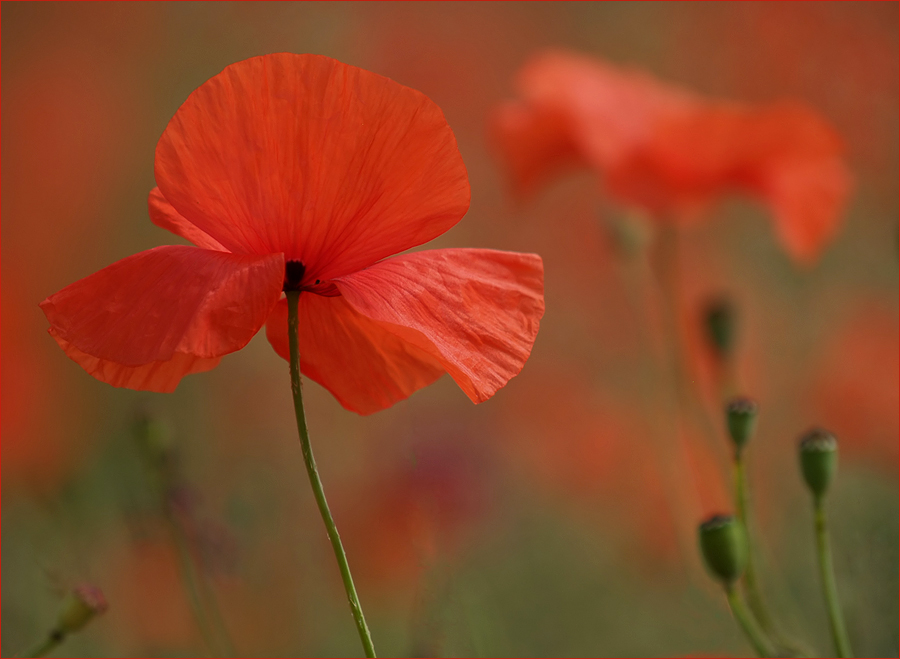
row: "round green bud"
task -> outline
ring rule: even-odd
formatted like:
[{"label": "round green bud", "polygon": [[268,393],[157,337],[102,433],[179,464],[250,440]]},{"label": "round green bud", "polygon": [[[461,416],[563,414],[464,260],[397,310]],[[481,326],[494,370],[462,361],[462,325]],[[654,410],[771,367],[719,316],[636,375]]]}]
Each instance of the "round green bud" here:
[{"label": "round green bud", "polygon": [[639,213],[630,213],[622,216],[614,216],[609,224],[610,233],[614,247],[626,258],[633,258],[642,253],[652,238],[652,223]]},{"label": "round green bud", "polygon": [[97,587],[90,585],[81,585],[72,590],[62,608],[55,631],[63,635],[75,632],[83,628],[93,617],[104,612],[108,606],[102,591]]},{"label": "round green bud", "polygon": [[834,435],[821,428],[813,428],[802,436],[799,446],[800,465],[805,482],[815,497],[822,497],[827,490],[837,471],[838,455],[838,444]]},{"label": "round green bud", "polygon": [[146,457],[155,464],[161,464],[167,462],[171,457],[174,445],[172,434],[167,424],[156,417],[142,411],[136,414],[134,421],[134,433],[141,448],[145,453]]},{"label": "round green bud", "polygon": [[758,405],[754,400],[744,397],[735,397],[726,406],[726,415],[728,428],[730,436],[737,449],[741,450],[752,437],[755,431],[758,412]]},{"label": "round green bud", "polygon": [[707,303],[704,315],[704,321],[707,341],[719,358],[728,356],[732,351],[735,339],[736,315],[733,305],[729,299],[723,296],[712,300]]},{"label": "round green bud", "polygon": [[712,576],[726,585],[731,584],[740,578],[745,568],[748,557],[747,541],[745,532],[741,523],[733,515],[716,515],[702,523],[699,527],[699,543],[705,563]]}]

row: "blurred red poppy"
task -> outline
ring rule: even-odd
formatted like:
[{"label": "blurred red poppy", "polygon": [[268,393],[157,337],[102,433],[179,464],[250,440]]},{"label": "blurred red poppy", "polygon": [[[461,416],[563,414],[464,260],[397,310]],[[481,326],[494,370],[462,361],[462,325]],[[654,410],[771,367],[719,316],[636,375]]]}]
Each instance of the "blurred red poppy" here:
[{"label": "blurred red poppy", "polygon": [[703,99],[658,81],[641,72],[617,68],[589,57],[553,51],[538,55],[519,72],[515,83],[520,99],[503,103],[494,114],[491,131],[518,194],[527,195],[567,168],[588,167],[602,174],[607,192],[620,201],[646,210],[659,219],[689,221],[714,200],[729,192],[741,192],[762,200],[773,212],[778,239],[794,260],[811,262],[836,233],[851,182],[842,157],[843,143],[836,131],[814,111],[799,103],[781,103],[757,107]]},{"label": "blurred red poppy", "polygon": [[251,58],[230,66],[196,90],[175,114],[157,145],[155,171],[158,187],[149,194],[151,220],[197,245],[158,247],[124,259],[48,298],[41,304],[58,344],[91,375],[116,387],[171,392],[184,375],[212,369],[224,355],[242,348],[267,321],[267,336],[278,354],[287,358],[286,301],[280,297],[284,286],[300,290],[301,371],[327,388],[346,408],[366,415],[389,406],[448,372],[474,402],[483,402],[520,371],[531,350],[543,311],[543,269],[539,256],[484,250],[445,249],[384,258],[434,239],[458,222],[469,206],[469,182],[454,136],[439,108],[424,95],[381,76],[321,56],[280,54]]},{"label": "blurred red poppy", "polygon": [[439,560],[451,559],[472,537],[480,521],[487,518],[489,504],[486,481],[477,457],[479,449],[463,436],[445,439],[418,441],[412,449],[413,460],[403,459],[379,471],[371,470],[368,478],[346,493],[346,512],[342,515],[347,521],[343,533],[349,552],[354,559],[355,575],[373,587],[409,587]]}]

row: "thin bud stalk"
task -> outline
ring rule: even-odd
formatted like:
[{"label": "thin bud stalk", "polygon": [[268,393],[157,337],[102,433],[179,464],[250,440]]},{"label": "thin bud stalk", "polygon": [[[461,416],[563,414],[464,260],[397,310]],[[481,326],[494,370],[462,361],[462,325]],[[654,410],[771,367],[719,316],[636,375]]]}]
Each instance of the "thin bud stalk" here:
[{"label": "thin bud stalk", "polygon": [[754,553],[754,544],[749,525],[749,489],[747,484],[745,460],[741,451],[737,451],[734,464],[735,486],[735,500],[737,517],[744,527],[747,537],[747,561],[743,579],[743,584],[749,607],[764,632],[770,635],[774,635],[774,624],[761,595],[756,576]]},{"label": "thin bud stalk", "polygon": [[834,572],[832,554],[828,535],[826,514],[824,508],[824,497],[817,495],[814,499],[814,510],[817,550],[820,572],[833,640],[838,657],[853,657],[840,606]]},{"label": "thin bud stalk", "polygon": [[33,648],[26,654],[23,656],[30,657],[42,657],[53,651],[56,647],[60,645],[65,637],[66,636],[57,630],[55,630],[48,635],[47,639]]},{"label": "thin bud stalk", "polygon": [[775,650],[771,647],[770,643],[745,605],[738,589],[734,584],[725,584],[725,590],[728,602],[734,617],[759,656],[764,657],[770,657],[775,656]]}]

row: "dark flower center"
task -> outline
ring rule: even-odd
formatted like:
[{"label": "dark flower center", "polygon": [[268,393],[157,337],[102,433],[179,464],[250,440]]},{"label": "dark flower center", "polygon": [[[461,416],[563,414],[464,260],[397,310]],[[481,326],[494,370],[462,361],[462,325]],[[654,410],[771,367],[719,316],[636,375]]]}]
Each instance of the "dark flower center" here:
[{"label": "dark flower center", "polygon": [[283,292],[296,291],[300,290],[302,280],[305,273],[305,266],[302,262],[294,260],[288,260],[285,264],[285,273],[284,277]]},{"label": "dark flower center", "polygon": [[296,291],[307,291],[321,296],[330,297],[340,296],[340,292],[333,282],[317,279],[303,283],[304,278],[306,274],[306,268],[305,264],[297,260],[288,260],[285,264],[285,271],[283,283],[283,292]]}]

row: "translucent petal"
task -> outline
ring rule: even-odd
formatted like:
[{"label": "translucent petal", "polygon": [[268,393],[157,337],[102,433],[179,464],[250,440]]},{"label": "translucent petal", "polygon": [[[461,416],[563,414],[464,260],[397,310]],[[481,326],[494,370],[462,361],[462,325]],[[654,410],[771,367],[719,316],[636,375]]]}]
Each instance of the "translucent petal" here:
[{"label": "translucent petal", "polygon": [[283,53],[256,57],[232,65],[194,91],[171,120],[157,146],[155,176],[163,195],[181,215],[235,253],[284,253],[287,259],[304,262],[308,280],[331,278],[356,271],[383,258],[428,241],[445,232],[463,216],[469,206],[469,181],[454,137],[440,109],[424,95],[381,76],[322,56]]},{"label": "translucent petal", "polygon": [[[244,256],[186,246],[164,246],[133,255],[67,287],[48,298],[40,304],[51,325],[51,333],[69,355],[99,379],[121,386],[169,391],[183,374],[213,367],[215,359],[243,347],[261,327],[278,299],[283,281],[284,261],[281,254],[262,257]],[[138,370],[117,370],[115,366]]]},{"label": "translucent petal", "polygon": [[[329,390],[346,409],[362,414],[369,414],[391,406],[419,389],[432,383],[444,373],[443,367],[427,353],[401,339],[377,323],[353,310],[342,297],[325,297],[309,293],[302,293],[299,306],[299,343],[302,372]],[[282,299],[273,311],[266,325],[267,337],[276,352],[285,359],[289,359],[286,300]]]},{"label": "translucent petal", "polygon": [[338,289],[354,309],[435,358],[475,403],[485,401],[520,371],[531,351],[544,310],[542,260],[536,255],[477,249],[446,249],[417,252],[385,260],[369,268],[335,280]]}]

